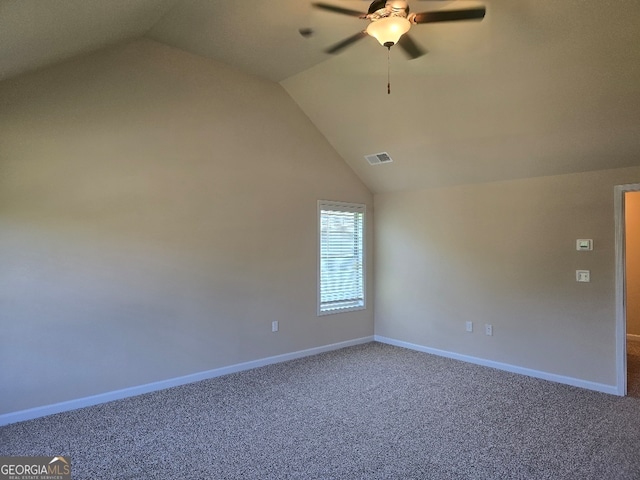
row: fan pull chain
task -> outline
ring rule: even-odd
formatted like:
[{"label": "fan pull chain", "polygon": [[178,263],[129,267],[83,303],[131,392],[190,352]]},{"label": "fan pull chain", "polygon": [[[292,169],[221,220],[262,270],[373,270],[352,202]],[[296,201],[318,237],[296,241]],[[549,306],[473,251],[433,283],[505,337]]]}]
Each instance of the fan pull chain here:
[{"label": "fan pull chain", "polygon": [[391,93],[390,84],[390,45],[388,48],[388,80],[387,89],[389,95]]}]

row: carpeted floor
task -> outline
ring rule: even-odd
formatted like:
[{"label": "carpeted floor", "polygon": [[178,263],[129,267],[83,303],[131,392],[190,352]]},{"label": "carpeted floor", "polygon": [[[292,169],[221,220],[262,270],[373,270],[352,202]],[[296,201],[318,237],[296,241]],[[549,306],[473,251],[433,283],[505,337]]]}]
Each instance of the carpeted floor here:
[{"label": "carpeted floor", "polygon": [[628,340],[627,343],[627,395],[640,399],[640,341]]},{"label": "carpeted floor", "polygon": [[74,479],[523,479],[619,480],[640,478],[640,399],[617,397],[509,373],[377,343],[371,343],[92,407],[0,428],[0,455],[69,455]]}]

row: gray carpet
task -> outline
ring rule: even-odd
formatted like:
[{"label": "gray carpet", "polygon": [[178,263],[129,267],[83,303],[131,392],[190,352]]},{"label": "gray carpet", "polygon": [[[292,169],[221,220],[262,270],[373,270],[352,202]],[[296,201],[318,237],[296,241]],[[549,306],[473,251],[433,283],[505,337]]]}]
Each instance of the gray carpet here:
[{"label": "gray carpet", "polygon": [[597,393],[377,343],[371,343],[92,407],[0,428],[0,455],[69,455],[74,479],[506,479],[577,479],[611,480],[640,478],[640,400]]}]

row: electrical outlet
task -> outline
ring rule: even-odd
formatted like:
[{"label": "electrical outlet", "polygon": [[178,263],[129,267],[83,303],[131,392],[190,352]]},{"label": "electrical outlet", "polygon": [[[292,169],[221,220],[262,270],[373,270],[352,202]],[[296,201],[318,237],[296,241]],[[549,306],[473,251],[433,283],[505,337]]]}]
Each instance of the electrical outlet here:
[{"label": "electrical outlet", "polygon": [[278,332],[279,328],[279,322],[277,321],[272,321],[272,332]]},{"label": "electrical outlet", "polygon": [[485,334],[488,336],[492,336],[493,333],[492,326],[491,324],[485,324]]},{"label": "electrical outlet", "polygon": [[467,321],[466,324],[466,332],[473,332],[473,322],[471,321]]},{"label": "electrical outlet", "polygon": [[590,282],[590,271],[588,270],[576,270],[576,281],[579,282],[583,282],[587,283]]}]

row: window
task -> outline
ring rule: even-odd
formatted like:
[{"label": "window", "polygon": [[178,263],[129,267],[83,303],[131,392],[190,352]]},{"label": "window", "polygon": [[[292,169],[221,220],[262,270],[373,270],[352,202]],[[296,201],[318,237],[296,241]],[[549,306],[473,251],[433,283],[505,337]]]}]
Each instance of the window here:
[{"label": "window", "polygon": [[318,315],[328,314],[361,309],[365,308],[364,224],[365,220],[365,205],[322,201],[318,201],[319,221],[319,298]]}]

